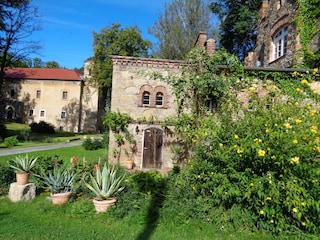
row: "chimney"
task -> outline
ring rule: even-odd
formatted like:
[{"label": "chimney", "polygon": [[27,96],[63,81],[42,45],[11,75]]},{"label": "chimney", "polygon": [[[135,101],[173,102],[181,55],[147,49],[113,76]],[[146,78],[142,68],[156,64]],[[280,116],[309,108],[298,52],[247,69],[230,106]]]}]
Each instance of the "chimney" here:
[{"label": "chimney", "polygon": [[216,46],[216,41],[213,39],[208,39],[205,45],[205,49],[207,53],[207,54],[211,56],[215,54]]},{"label": "chimney", "polygon": [[267,11],[269,5],[268,1],[269,2],[268,0],[263,0],[261,6],[260,5],[259,15],[259,19],[262,19],[266,17]]},{"label": "chimney", "polygon": [[200,47],[205,48],[205,44],[207,40],[207,32],[199,32],[198,36],[195,43],[195,47]]},{"label": "chimney", "polygon": [[245,66],[253,67],[254,65],[254,52],[248,52],[248,54],[245,58],[244,63],[245,61]]}]

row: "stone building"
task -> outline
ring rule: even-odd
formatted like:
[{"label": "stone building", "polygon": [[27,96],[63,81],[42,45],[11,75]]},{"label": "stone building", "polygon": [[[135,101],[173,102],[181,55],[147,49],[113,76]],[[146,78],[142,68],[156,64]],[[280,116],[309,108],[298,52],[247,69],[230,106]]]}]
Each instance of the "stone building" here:
[{"label": "stone building", "polygon": [[[162,122],[168,117],[174,117],[177,113],[177,107],[174,94],[170,85],[156,77],[152,77],[152,73],[161,73],[162,76],[171,75],[179,76],[186,65],[185,61],[168,60],[144,58],[112,56],[113,66],[112,91],[111,100],[111,111],[129,114],[132,120],[129,124],[128,129],[133,136],[136,143],[134,147],[127,143],[116,158],[113,153],[118,147],[115,141],[114,135],[110,132],[109,145],[109,161],[114,162],[118,161],[121,165],[125,165],[128,158],[133,158],[135,167],[139,169],[155,169],[164,171],[173,167],[173,154],[170,148],[171,144],[178,144],[173,135],[174,128],[170,127],[161,127]],[[211,39],[207,39],[207,33],[200,32],[196,41],[195,46],[204,48],[210,54],[215,54],[215,40]]]},{"label": "stone building", "polygon": [[258,31],[255,51],[248,56],[250,60],[246,65],[254,65],[258,67],[274,67],[289,68],[293,66],[296,53],[301,47],[297,28],[293,21],[297,13],[297,6],[295,0],[263,0],[260,8],[258,22]]},{"label": "stone building", "polygon": [[[172,167],[172,162],[169,144],[175,141],[170,134],[170,129],[165,130],[160,126],[166,117],[174,116],[177,111],[177,107],[174,101],[175,97],[170,86],[166,83],[157,78],[146,76],[155,72],[161,72],[161,74],[180,74],[183,63],[182,61],[174,61],[154,59],[127,57],[112,56],[113,66],[112,92],[111,101],[111,111],[129,114],[132,120],[127,128],[134,138],[136,145],[132,146],[127,143],[118,157],[121,165],[124,165],[128,158],[133,158],[136,167],[140,169],[163,169]],[[117,149],[117,145],[114,139],[114,135],[110,132],[109,153],[109,161],[117,161],[113,156],[113,152]],[[125,152],[129,152],[128,157]]]},{"label": "stone building", "polygon": [[[295,22],[299,9],[297,2],[294,0],[262,0],[262,1],[259,13],[258,22],[256,45],[254,52],[249,53],[245,61],[245,66],[284,68],[291,68],[302,63],[304,59],[300,37],[299,30]],[[320,30],[313,35],[308,47],[310,51],[314,53],[319,52],[320,46]],[[320,21],[316,24],[320,26]]]},{"label": "stone building", "polygon": [[1,112],[1,118],[7,121],[17,121],[29,124],[33,122],[45,121],[51,124],[57,129],[73,132],[91,131],[95,131],[96,127],[97,99],[97,93],[96,89],[85,85],[84,77],[74,70],[62,69],[40,68],[7,68],[5,72],[3,91],[6,100],[0,104]]}]

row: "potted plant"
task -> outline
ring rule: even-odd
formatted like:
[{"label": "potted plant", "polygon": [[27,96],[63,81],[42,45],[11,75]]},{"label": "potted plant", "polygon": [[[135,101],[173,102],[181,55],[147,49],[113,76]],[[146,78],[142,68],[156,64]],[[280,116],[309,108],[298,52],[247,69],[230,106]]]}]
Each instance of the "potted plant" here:
[{"label": "potted plant", "polygon": [[31,170],[35,166],[37,159],[38,158],[32,157],[29,158],[28,155],[24,155],[26,156],[16,156],[15,159],[12,159],[8,161],[9,166],[15,170],[16,174],[16,178],[17,184],[21,185],[25,185],[28,184]]},{"label": "potted plant", "polygon": [[65,165],[59,166],[61,165],[56,165],[52,171],[46,172],[42,169],[41,170],[41,175],[39,176],[41,180],[45,186],[50,192],[51,199],[53,204],[58,205],[60,205],[66,203],[70,198],[71,197],[74,186],[74,182],[76,175],[76,173],[72,171]]},{"label": "potted plant", "polygon": [[125,149],[125,153],[127,157],[126,166],[126,167],[128,170],[132,170],[134,166],[134,162],[133,158],[134,150],[133,144],[131,144],[131,145],[130,149],[131,147],[130,153],[125,147],[124,151]]},{"label": "potted plant", "polygon": [[125,174],[118,175],[115,165],[110,165],[105,163],[102,169],[99,164],[95,164],[95,175],[90,175],[91,184],[85,183],[86,186],[95,194],[95,198],[93,200],[94,205],[97,213],[103,212],[107,210],[109,206],[115,205],[116,201],[117,201],[116,196],[117,194],[125,188],[120,186],[125,177]]}]

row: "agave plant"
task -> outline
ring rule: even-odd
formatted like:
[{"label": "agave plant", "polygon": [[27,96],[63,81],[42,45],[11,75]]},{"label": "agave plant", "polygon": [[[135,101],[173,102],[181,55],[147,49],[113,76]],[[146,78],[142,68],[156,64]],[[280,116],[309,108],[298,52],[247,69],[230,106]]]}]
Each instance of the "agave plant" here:
[{"label": "agave plant", "polygon": [[115,195],[124,189],[125,188],[120,186],[125,177],[125,174],[120,175],[122,176],[117,176],[117,170],[116,170],[114,165],[110,166],[109,164],[104,164],[103,168],[101,169],[98,164],[95,168],[95,175],[90,175],[91,184],[85,183],[86,186],[96,195],[95,199],[98,200],[106,200],[115,197]]},{"label": "agave plant", "polygon": [[29,159],[28,155],[24,155],[26,156],[16,156],[15,159],[12,159],[8,161],[9,166],[14,169],[17,173],[30,173],[31,169],[35,166],[37,159],[37,157],[30,157]]},{"label": "agave plant", "polygon": [[76,173],[71,171],[66,167],[68,166],[55,166],[53,170],[47,173],[42,169],[41,171],[41,175],[37,177],[39,177],[46,187],[52,194],[59,193],[69,192],[73,190],[74,181],[76,176]]}]

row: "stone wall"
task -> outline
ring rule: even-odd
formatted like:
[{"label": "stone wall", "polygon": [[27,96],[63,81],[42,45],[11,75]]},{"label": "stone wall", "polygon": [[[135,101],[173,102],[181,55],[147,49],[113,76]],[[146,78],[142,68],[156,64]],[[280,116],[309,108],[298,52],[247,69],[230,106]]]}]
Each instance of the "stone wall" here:
[{"label": "stone wall", "polygon": [[[268,1],[264,0],[262,3],[261,8],[259,13],[258,26],[258,32],[256,46],[254,56],[254,63],[248,64],[246,65],[250,66],[273,67],[290,68],[293,64],[296,51],[300,49],[301,47],[299,40],[298,32],[293,20],[296,16],[297,10],[296,2],[293,0],[279,1],[281,0],[272,0]],[[277,59],[274,59],[273,52],[273,43],[272,45],[273,38],[278,31],[284,26],[288,26],[288,30],[287,51],[285,55]]]},{"label": "stone wall", "polygon": [[[164,76],[173,75],[177,76],[181,74],[183,66],[185,65],[185,61],[177,61],[154,59],[128,57],[112,56],[113,66],[112,92],[111,101],[111,111],[129,114],[132,120],[128,127],[129,132],[133,135],[136,142],[136,151],[133,156],[136,168],[143,169],[143,152],[144,130],[152,127],[162,129],[161,124],[167,117],[174,116],[177,112],[177,107],[174,94],[170,85],[156,76],[158,73]],[[114,136],[110,132],[109,153],[109,161],[113,162],[117,162],[124,166],[129,156],[124,151],[130,152],[130,144],[125,144],[119,152],[120,155],[114,158],[113,150],[119,149],[114,140]],[[162,161],[161,165],[161,169],[172,167],[172,160],[170,150],[170,143],[175,140],[164,131],[163,146],[161,156]],[[147,92],[150,93],[149,97],[150,103],[146,105],[143,99],[143,94]],[[157,93],[162,93],[163,101],[161,105],[156,103]]]}]

